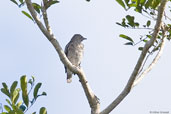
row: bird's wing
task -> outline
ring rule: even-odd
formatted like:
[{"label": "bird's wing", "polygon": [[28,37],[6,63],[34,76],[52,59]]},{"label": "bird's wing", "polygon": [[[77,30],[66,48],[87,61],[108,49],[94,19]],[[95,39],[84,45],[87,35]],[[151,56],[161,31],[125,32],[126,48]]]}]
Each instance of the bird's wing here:
[{"label": "bird's wing", "polygon": [[[73,44],[74,46],[73,42],[70,41],[65,47],[65,50],[64,51],[67,57],[68,57],[68,50],[72,50],[70,49],[74,47]],[[66,66],[64,66],[65,68],[65,72],[67,72],[67,70]]]},{"label": "bird's wing", "polygon": [[[65,47],[64,53],[65,51],[66,56],[68,56],[68,48],[70,43],[68,43]],[[64,67],[65,69],[65,73],[67,73],[67,69],[65,65]]]},{"label": "bird's wing", "polygon": [[68,54],[68,48],[70,43],[68,43],[65,47],[64,53],[65,51],[66,57]]}]

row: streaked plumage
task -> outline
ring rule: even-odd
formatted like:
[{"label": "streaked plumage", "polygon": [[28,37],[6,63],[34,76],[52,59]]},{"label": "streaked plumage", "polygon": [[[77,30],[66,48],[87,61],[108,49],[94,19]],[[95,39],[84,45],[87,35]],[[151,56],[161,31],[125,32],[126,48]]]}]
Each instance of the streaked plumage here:
[{"label": "streaked plumage", "polygon": [[[83,56],[84,46],[81,42],[84,40],[86,40],[86,38],[85,38],[79,34],[75,34],[70,41],[66,46],[65,49],[65,53],[67,57],[70,61],[71,63],[77,67],[79,67],[81,63],[81,60]],[[70,70],[65,67],[65,71],[67,74],[67,83],[70,83],[72,80],[72,74],[73,74]]]}]

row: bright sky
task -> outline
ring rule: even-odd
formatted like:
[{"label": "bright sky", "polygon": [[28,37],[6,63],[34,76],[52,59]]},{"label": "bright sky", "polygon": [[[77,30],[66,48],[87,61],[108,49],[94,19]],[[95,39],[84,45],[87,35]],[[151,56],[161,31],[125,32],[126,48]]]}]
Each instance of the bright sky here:
[{"label": "bright sky", "polygon": [[[91,2],[87,2],[84,0],[61,0],[60,3],[55,5],[48,10],[50,24],[57,39],[60,43],[63,49],[73,35],[77,33],[81,34],[89,40],[84,42],[85,46],[85,51],[83,60],[81,65],[85,72],[89,83],[95,93],[100,100],[102,110],[107,106],[120,94],[127,82],[138,58],[140,53],[136,47],[127,46],[123,45],[126,41],[118,37],[122,32],[133,37],[138,41],[140,34],[144,34],[144,31],[140,30],[135,31],[135,30],[124,29],[114,23],[119,22],[128,12],[125,12],[122,7],[117,4],[114,0],[110,0],[106,1],[102,0],[92,0]],[[9,0],[2,0],[0,11],[1,16],[0,23],[0,69],[0,76],[1,78],[0,83],[5,82],[9,85],[15,80],[19,80],[21,75],[26,75],[31,78],[31,75],[35,76],[37,82],[41,82],[43,83],[41,91],[46,91],[48,96],[39,98],[37,101],[27,114],[31,114],[31,112],[37,111],[43,106],[47,108],[49,114],[90,114],[90,108],[80,83],[76,75],[73,77],[73,81],[70,85],[66,83],[66,75],[64,71],[64,67],[59,59],[59,58],[53,47],[40,31],[34,23],[21,13],[21,10]],[[171,47],[169,42],[167,42],[163,55],[158,63],[150,73],[143,80],[139,85],[135,87],[127,97],[118,105],[116,109],[111,112],[111,114],[150,114],[150,111],[169,111],[171,114],[171,101],[169,100],[171,95],[170,89],[171,83],[171,72],[170,68],[171,60],[171,55],[170,51]],[[5,98],[7,97],[0,93],[0,103],[5,104]],[[142,15],[138,15],[138,20],[143,21]]]}]

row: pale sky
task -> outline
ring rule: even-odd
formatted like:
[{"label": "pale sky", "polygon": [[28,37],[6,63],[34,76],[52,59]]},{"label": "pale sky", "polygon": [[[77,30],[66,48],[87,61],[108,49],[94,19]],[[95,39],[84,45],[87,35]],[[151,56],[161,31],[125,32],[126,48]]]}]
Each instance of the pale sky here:
[{"label": "pale sky", "polygon": [[[53,6],[48,10],[48,14],[51,27],[54,34],[64,50],[64,48],[74,34],[79,33],[88,39],[84,42],[85,48],[84,57],[81,65],[85,72],[88,82],[95,93],[100,100],[101,110],[105,108],[118,96],[125,86],[131,74],[140,54],[136,47],[122,45],[127,41],[119,38],[119,34],[126,34],[134,37],[137,42],[141,34],[145,34],[144,31],[140,30],[125,29],[115,24],[116,22],[120,22],[123,17],[127,14],[136,15],[139,21],[143,23],[145,18],[143,16],[131,11],[127,12],[113,0],[103,1],[105,0],[92,0],[91,2],[87,2],[84,0],[61,0],[60,3]],[[29,114],[35,111],[39,111],[40,107],[46,107],[49,114],[90,114],[90,109],[89,105],[77,76],[73,76],[73,81],[70,85],[66,83],[66,76],[63,65],[60,60],[55,50],[48,40],[44,36],[35,24],[20,12],[26,8],[19,8],[9,0],[1,0],[1,4],[0,12],[1,16],[0,21],[0,67],[0,76],[1,78],[0,83],[4,82],[5,82],[9,85],[16,80],[18,81],[22,75],[26,75],[31,78],[32,74],[36,78],[36,82],[41,82],[43,83],[41,91],[47,91],[47,96],[39,98],[32,108],[26,113]],[[171,103],[170,99],[171,93],[170,89],[171,85],[171,74],[170,65],[171,63],[170,42],[167,41],[162,57],[154,68],[131,92],[110,114],[150,114],[150,111],[169,111],[171,114]],[[7,97],[0,93],[0,103],[5,104],[5,100]],[[0,88],[2,87],[1,83]]]}]

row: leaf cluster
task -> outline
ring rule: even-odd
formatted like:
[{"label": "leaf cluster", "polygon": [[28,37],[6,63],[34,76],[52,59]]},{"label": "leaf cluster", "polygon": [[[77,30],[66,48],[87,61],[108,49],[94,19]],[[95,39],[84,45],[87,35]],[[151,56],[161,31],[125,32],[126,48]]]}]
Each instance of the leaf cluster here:
[{"label": "leaf cluster", "polygon": [[[39,4],[34,2],[35,3],[32,3],[34,9],[37,13],[38,14],[41,16],[42,14],[42,9],[44,6],[46,10],[53,5],[57,3],[59,3],[59,1],[57,0],[44,0],[44,5],[43,3]],[[17,0],[19,1],[13,0],[9,0],[18,6],[20,8],[25,5],[25,0]],[[22,10],[24,11],[21,11],[24,15],[33,21],[34,21],[33,17],[26,11]]]},{"label": "leaf cluster", "polygon": [[[20,87],[16,87],[18,86],[18,81],[14,81],[10,87],[10,89],[4,81],[2,84],[3,88],[1,88],[1,92],[7,96],[8,98],[6,101],[8,105],[4,105],[5,112],[0,113],[1,114],[23,114],[34,104],[38,97],[42,96],[46,96],[46,92],[42,92],[41,94],[37,94],[39,93],[40,86],[41,88],[42,83],[37,83],[34,87],[35,81],[35,80],[33,76],[32,77],[28,82],[27,79],[26,75],[23,75],[20,79]],[[46,108],[42,107],[40,110],[39,114],[47,114]],[[33,90],[32,95],[33,93],[33,97],[31,100],[30,97],[29,97],[32,90]],[[28,84],[30,85],[30,89],[28,93]],[[21,101],[19,101],[21,94],[22,96]],[[36,112],[35,112],[31,114],[36,114]]]},{"label": "leaf cluster", "polygon": [[[140,24],[139,22],[135,21],[135,17],[130,15],[126,15],[124,19],[123,17],[121,22],[116,22],[116,24],[122,27],[130,29],[142,29],[149,30],[148,34],[144,35],[141,35],[138,42],[135,42],[132,37],[129,36],[125,34],[120,34],[119,37],[120,37],[127,40],[128,42],[125,43],[125,45],[129,45],[134,46],[142,42],[145,43],[150,40],[150,39],[152,36],[153,29],[151,29],[155,27],[151,27],[151,20],[155,21],[156,19],[155,15],[156,16],[157,16],[156,14],[157,10],[156,10],[160,4],[161,0],[115,0],[126,10],[130,10],[128,9],[132,8],[137,12],[143,15],[143,16],[145,15],[142,13],[146,13],[148,16],[144,16],[146,17],[150,18],[150,21],[148,18],[144,24]],[[160,28],[160,31],[158,35],[154,45],[153,46],[152,52],[159,50],[162,38],[164,34],[163,33],[163,29],[167,30],[165,31],[167,39],[170,40],[171,38],[171,25],[169,24],[164,24],[165,26],[165,28]],[[138,50],[142,51],[143,47],[138,47]]]},{"label": "leaf cluster", "polygon": [[115,0],[126,10],[127,10],[131,8],[134,8],[135,11],[141,13],[143,12],[141,11],[144,11],[148,9],[154,9],[155,10],[159,5],[161,0]]},{"label": "leaf cluster", "polygon": [[[150,28],[149,28],[151,24],[151,21],[150,20],[146,20],[148,21],[144,24],[143,24],[141,28],[140,27],[140,26],[139,22],[137,22],[135,21],[135,17],[130,15],[126,15],[125,18],[122,19],[122,22],[118,23],[120,22],[117,22],[115,23],[122,27],[127,28],[136,29],[152,29]],[[147,36],[142,38],[142,37],[141,35],[140,40],[138,43],[134,43],[136,42],[129,36],[124,34],[120,34],[119,37],[120,37],[127,40],[128,42],[125,43],[125,45],[132,45],[133,46],[141,42],[147,42],[147,39],[151,37],[147,37],[150,36],[151,36],[151,33],[147,34],[149,35],[144,35]],[[142,50],[142,48],[137,48],[140,50]]]}]

